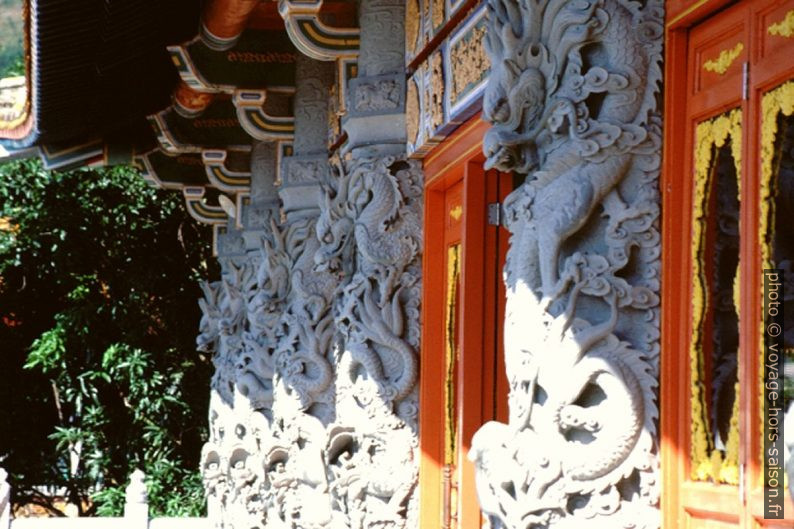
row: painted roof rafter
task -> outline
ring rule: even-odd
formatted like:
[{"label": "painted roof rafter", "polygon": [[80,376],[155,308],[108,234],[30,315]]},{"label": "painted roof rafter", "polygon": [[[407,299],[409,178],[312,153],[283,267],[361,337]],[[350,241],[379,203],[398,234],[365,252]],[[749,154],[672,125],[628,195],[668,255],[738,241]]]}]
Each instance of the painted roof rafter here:
[{"label": "painted roof rafter", "polygon": [[330,61],[358,56],[360,41],[360,29],[356,27],[339,28],[330,26],[324,22],[321,15],[324,5],[324,0],[279,0],[279,11],[285,23],[287,32],[297,48],[308,57],[323,61]]}]

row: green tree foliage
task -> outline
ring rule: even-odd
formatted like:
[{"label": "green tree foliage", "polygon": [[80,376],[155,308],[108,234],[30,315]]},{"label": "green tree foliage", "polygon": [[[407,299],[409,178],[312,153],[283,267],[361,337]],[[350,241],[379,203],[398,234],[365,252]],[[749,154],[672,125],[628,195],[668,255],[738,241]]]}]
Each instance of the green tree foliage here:
[{"label": "green tree foliage", "polygon": [[[22,0],[0,0],[0,73],[12,66],[20,62],[18,58],[23,55],[24,25],[22,6]],[[13,71],[6,72],[5,75],[21,75],[25,71],[18,68],[13,68]]]},{"label": "green tree foliage", "polygon": [[15,504],[38,503],[57,516],[61,511],[37,488],[44,485],[66,488],[70,502],[79,505],[83,515],[115,515],[122,511],[124,487],[133,468],[140,468],[148,475],[151,515],[198,515],[204,507],[198,470],[200,450],[205,437],[211,360],[195,352],[195,336],[200,315],[196,300],[200,297],[197,281],[215,273],[209,250],[209,233],[188,218],[178,193],[151,189],[132,168],[45,172],[38,161],[26,160],[0,164],[0,366],[0,462],[11,474]]}]

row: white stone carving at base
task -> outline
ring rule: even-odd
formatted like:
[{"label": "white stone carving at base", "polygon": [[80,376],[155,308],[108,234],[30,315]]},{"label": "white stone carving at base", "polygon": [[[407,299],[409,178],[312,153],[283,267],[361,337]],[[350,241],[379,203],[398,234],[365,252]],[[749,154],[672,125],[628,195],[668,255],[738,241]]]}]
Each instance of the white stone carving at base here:
[{"label": "white stone carving at base", "polygon": [[330,487],[335,515],[353,528],[400,528],[416,526],[418,498],[416,494],[418,455],[417,429],[418,395],[417,391],[419,326],[422,174],[416,162],[392,157],[361,157],[350,162],[340,170],[339,181],[334,183],[318,224],[318,238],[323,244],[316,254],[317,267],[349,277],[336,303],[336,324],[341,339],[336,381],[336,422],[329,427],[328,456]]}]

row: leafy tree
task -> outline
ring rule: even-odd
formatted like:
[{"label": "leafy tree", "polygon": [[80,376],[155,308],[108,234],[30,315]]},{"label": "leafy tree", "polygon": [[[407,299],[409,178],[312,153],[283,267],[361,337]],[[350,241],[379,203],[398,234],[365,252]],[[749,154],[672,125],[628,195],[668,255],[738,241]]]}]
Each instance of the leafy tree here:
[{"label": "leafy tree", "polygon": [[65,172],[46,172],[38,161],[22,160],[0,165],[0,355],[0,464],[10,472],[16,505],[36,503],[55,515],[64,514],[38,487],[45,485],[65,488],[71,504],[78,505],[82,515],[120,515],[127,478],[136,466],[148,475],[152,515],[198,515],[204,507],[198,464],[205,431],[211,360],[195,352],[195,336],[200,315],[196,301],[199,296],[198,281],[215,273],[209,250],[209,232],[189,219],[178,194],[150,188],[134,169],[126,167]]},{"label": "leafy tree", "polygon": [[[24,28],[22,0],[0,0],[0,71],[2,71],[17,60],[22,54],[24,34]],[[15,72],[7,75],[19,74],[19,72]]]}]

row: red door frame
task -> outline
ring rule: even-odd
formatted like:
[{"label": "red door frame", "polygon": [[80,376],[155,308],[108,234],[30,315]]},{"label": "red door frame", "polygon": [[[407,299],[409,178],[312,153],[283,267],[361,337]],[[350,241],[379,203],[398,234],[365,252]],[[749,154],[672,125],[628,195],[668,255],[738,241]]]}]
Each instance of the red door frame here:
[{"label": "red door frame", "polygon": [[[473,466],[466,458],[472,436],[483,423],[494,418],[507,420],[507,386],[500,336],[504,310],[504,289],[497,263],[500,256],[502,263],[507,245],[507,232],[487,224],[487,203],[501,201],[512,182],[511,176],[483,170],[482,139],[489,126],[477,114],[429,154],[424,163],[425,183],[422,336],[422,359],[420,375],[420,445],[422,452],[420,466],[421,508],[419,526],[429,528],[442,527],[442,471],[444,455],[444,366],[445,337],[444,333],[447,259],[444,231],[448,214],[445,204],[446,191],[463,181],[463,208],[460,309],[460,353],[458,376],[459,475],[458,528],[479,529],[481,525],[479,505],[476,497]],[[495,393],[505,398],[494,398]]]}]

